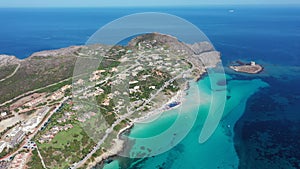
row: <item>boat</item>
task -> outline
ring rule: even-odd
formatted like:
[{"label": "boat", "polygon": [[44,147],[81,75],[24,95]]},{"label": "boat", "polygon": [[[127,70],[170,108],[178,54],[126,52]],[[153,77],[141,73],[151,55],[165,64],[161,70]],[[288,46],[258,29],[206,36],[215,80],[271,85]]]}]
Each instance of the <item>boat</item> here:
[{"label": "boat", "polygon": [[175,107],[180,104],[180,102],[176,102],[178,101],[174,102],[173,102],[168,105],[170,109],[171,108]]}]

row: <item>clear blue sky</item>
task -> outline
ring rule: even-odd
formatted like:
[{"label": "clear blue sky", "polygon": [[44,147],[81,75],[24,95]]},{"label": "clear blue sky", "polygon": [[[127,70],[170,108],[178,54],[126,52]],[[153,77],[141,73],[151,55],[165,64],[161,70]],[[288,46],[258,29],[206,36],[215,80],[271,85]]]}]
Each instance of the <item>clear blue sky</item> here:
[{"label": "clear blue sky", "polygon": [[190,6],[213,5],[217,5],[215,4],[221,5],[237,4],[235,5],[249,4],[296,4],[300,5],[300,0],[0,0],[0,7],[105,7],[122,6],[126,7],[131,6]]}]

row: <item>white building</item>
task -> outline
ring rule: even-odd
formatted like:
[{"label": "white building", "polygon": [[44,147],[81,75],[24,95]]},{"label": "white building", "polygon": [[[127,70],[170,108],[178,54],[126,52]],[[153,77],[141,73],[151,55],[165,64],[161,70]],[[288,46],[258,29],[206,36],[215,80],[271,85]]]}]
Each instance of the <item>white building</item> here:
[{"label": "white building", "polygon": [[139,82],[140,81],[130,81],[129,84],[135,84]]},{"label": "white building", "polygon": [[19,126],[14,128],[5,136],[8,137],[14,137],[20,130],[21,132],[21,127]]},{"label": "white building", "polygon": [[150,86],[149,89],[156,89],[156,86]]},{"label": "white building", "polygon": [[7,115],[7,112],[1,112],[1,116],[3,117]]},{"label": "white building", "polygon": [[7,146],[7,142],[3,141],[1,141],[0,144],[0,154]]}]

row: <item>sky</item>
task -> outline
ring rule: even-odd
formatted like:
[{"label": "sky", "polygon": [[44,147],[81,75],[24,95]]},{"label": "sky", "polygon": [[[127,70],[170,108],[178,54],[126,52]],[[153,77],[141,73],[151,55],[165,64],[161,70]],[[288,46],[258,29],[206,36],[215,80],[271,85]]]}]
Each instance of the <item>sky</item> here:
[{"label": "sky", "polygon": [[255,5],[264,4],[287,4],[285,5],[294,4],[300,4],[300,0],[1,0],[0,7],[115,7],[120,7],[125,6],[123,7],[134,6],[190,6],[213,5],[231,5],[235,4],[236,5],[251,4]]}]

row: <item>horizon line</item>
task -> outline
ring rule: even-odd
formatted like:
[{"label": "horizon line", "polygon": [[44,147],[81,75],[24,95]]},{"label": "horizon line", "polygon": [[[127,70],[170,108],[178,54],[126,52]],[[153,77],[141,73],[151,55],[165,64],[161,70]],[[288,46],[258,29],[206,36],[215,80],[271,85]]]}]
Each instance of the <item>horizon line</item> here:
[{"label": "horizon line", "polygon": [[170,8],[183,8],[188,7],[192,8],[205,7],[217,7],[236,6],[244,6],[242,7],[249,6],[265,6],[263,7],[270,6],[281,6],[288,7],[286,6],[293,7],[299,7],[300,5],[300,3],[282,4],[270,4],[264,3],[266,4],[212,4],[194,5],[153,5],[149,6],[145,5],[139,5],[133,6],[135,5],[129,6],[109,6],[111,5],[103,6],[0,6],[0,8],[157,8],[161,7]]}]

